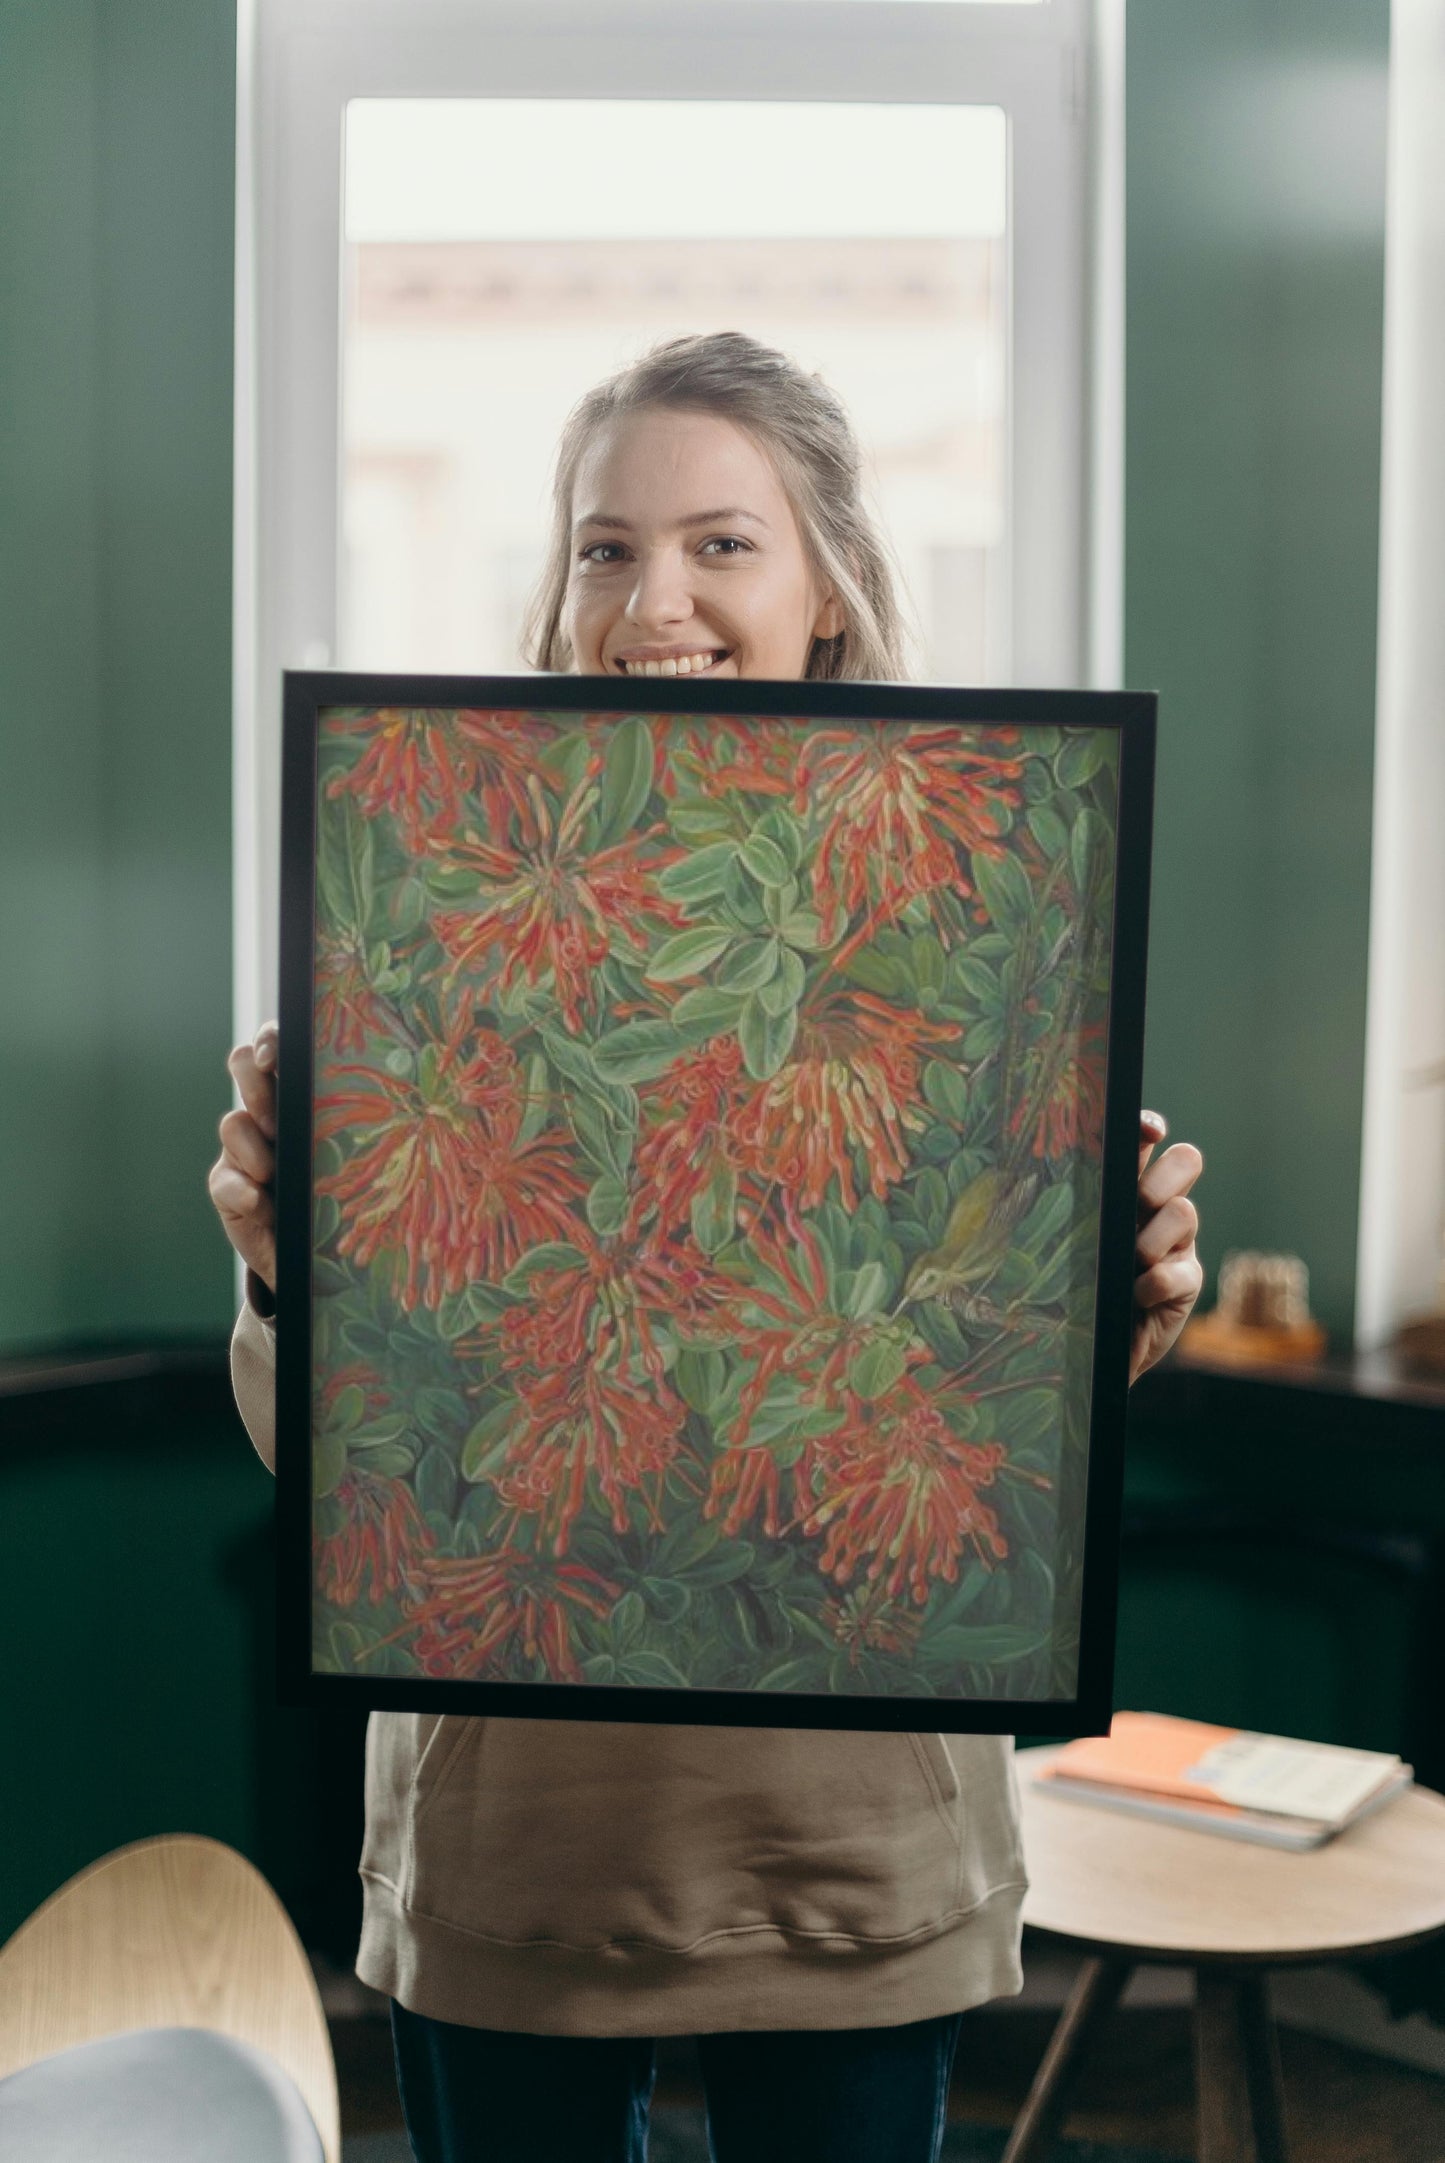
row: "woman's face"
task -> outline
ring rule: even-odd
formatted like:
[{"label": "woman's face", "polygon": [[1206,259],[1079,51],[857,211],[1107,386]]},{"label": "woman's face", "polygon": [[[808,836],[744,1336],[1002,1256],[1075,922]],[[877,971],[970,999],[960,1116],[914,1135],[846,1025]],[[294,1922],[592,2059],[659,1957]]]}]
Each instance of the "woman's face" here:
[{"label": "woman's face", "polygon": [[563,618],[578,673],[795,679],[803,676],[814,638],[834,636],[842,627],[842,612],[832,595],[818,591],[791,506],[768,456],[747,432],[717,415],[653,408],[627,417],[601,430],[579,463],[574,490],[571,568]]}]

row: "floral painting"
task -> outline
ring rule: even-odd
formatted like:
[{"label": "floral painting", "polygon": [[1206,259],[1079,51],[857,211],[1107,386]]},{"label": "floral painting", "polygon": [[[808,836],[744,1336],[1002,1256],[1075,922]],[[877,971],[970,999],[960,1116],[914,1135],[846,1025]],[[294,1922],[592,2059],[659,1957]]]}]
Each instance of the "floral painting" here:
[{"label": "floral painting", "polygon": [[314,1669],[345,1675],[847,1696],[1068,1699],[1075,1687],[1107,1040],[1118,738],[1108,729],[651,713],[326,708],[320,723],[314,968],[312,1413]]}]

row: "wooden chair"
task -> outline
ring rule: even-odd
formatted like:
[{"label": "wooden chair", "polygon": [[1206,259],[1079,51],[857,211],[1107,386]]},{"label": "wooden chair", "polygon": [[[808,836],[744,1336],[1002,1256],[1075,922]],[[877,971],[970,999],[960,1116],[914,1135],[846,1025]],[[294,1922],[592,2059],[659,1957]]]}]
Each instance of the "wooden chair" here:
[{"label": "wooden chair", "polygon": [[1196,1988],[1196,2068],[1200,2163],[1287,2163],[1285,2124],[1267,1986],[1269,1968],[1381,1957],[1445,1934],[1445,1797],[1416,1786],[1317,1850],[1294,1852],[1220,1837],[1050,1796],[1034,1784],[1032,1772],[1055,1752],[1028,1748],[1017,1754],[1030,1889],[1022,1912],[1025,1923],[1088,1954],[1005,2151],[1003,2163],[1038,2163],[1064,2122],[1070,2091],[1091,2039],[1141,1962],[1193,1968]]},{"label": "wooden chair", "polygon": [[78,2044],[147,2029],[206,2029],[265,2053],[290,2076],[315,2122],[327,2163],[340,2163],[340,2128],[336,2075],[327,2026],[308,1961],[285,1910],[261,1874],[237,1852],[209,1838],[171,1834],[127,1846],[93,1863],[54,1893],[0,1949],[0,2079]]}]

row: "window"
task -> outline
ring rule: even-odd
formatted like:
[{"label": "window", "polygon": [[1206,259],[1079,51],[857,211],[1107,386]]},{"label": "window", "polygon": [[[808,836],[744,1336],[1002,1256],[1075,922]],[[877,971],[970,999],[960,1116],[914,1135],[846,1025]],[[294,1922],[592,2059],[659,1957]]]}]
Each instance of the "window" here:
[{"label": "window", "polygon": [[[522,605],[541,567],[548,477],[560,425],[578,396],[660,337],[740,326],[819,370],[844,399],[867,449],[872,493],[920,619],[923,674],[942,680],[992,681],[1006,671],[1007,129],[996,107],[713,102],[704,111],[683,101],[401,101],[356,102],[347,113],[338,659],[348,667],[514,670]],[[534,173],[524,197],[496,188],[498,172]]]},{"label": "window", "polygon": [[550,456],[566,409],[593,381],[661,335],[726,324],[772,340],[825,373],[848,403],[863,441],[874,501],[899,555],[922,640],[922,673],[940,680],[1112,681],[1118,646],[1118,331],[1096,275],[1119,256],[1108,150],[1122,155],[1115,94],[1122,60],[1116,0],[615,0],[606,13],[565,0],[534,0],[526,10],[460,0],[253,0],[242,10],[238,184],[236,823],[236,1017],[242,1033],[275,1006],[279,829],[279,673],[285,665],[516,668],[518,619],[540,557]]}]

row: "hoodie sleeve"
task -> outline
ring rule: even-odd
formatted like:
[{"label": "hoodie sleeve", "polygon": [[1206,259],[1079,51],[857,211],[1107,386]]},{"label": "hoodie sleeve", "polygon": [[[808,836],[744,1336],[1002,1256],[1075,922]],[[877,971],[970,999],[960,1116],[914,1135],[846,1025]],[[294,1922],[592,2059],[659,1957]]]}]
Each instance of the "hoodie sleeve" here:
[{"label": "hoodie sleeve", "polygon": [[245,1299],[234,1328],[230,1350],[231,1377],[237,1406],[255,1449],[269,1470],[275,1470],[275,1404],[276,1326],[274,1300],[254,1271],[246,1270]]}]

